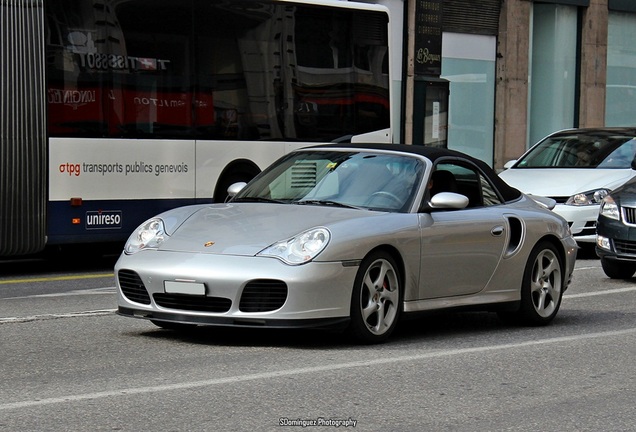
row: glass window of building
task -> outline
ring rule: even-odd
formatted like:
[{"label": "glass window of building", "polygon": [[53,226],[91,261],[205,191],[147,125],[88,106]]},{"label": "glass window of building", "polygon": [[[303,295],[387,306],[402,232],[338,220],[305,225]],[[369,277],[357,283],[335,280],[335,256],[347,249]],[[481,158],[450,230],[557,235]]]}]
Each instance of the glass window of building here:
[{"label": "glass window of building", "polygon": [[491,164],[493,160],[495,82],[496,38],[491,36],[451,33],[443,33],[443,46],[442,77],[450,81],[448,132],[448,147],[466,153]]},{"label": "glass window of building", "polygon": [[529,99],[528,144],[532,145],[552,132],[575,126],[577,70],[577,38],[578,16],[576,6],[534,3],[531,30]]},{"label": "glass window of building", "polygon": [[606,126],[633,126],[636,120],[636,46],[634,42],[636,38],[636,14],[621,12],[609,12],[608,35],[607,64],[607,72],[605,122]]}]

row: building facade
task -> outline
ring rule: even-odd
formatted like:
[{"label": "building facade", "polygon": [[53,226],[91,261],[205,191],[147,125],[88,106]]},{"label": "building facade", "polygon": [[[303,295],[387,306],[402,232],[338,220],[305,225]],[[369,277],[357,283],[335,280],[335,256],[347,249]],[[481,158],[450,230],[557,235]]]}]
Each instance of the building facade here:
[{"label": "building facade", "polygon": [[507,161],[517,158],[530,146],[553,131],[573,127],[636,126],[636,0],[443,0],[442,77],[450,82],[447,140],[448,147],[471,154],[500,170]]}]

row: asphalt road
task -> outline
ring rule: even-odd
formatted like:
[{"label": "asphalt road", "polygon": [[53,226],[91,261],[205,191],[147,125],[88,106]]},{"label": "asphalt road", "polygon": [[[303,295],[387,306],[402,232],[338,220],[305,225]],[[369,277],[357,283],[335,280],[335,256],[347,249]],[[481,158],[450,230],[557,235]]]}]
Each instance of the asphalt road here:
[{"label": "asphalt road", "polygon": [[54,261],[0,262],[0,431],[273,431],[290,430],[436,431],[636,431],[636,280],[614,281],[606,278],[593,254],[584,254],[577,262],[574,283],[566,293],[560,313],[552,325],[541,328],[509,327],[489,313],[443,313],[403,322],[390,342],[379,346],[357,346],[338,334],[306,331],[262,331],[202,328],[187,334],[158,329],[149,322],[116,316],[112,256],[80,264],[70,258]]}]

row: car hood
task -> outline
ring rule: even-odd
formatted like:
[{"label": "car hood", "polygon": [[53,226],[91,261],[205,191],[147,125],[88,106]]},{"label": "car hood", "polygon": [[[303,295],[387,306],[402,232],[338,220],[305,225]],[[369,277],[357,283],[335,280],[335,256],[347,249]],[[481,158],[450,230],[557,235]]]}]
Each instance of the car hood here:
[{"label": "car hood", "polygon": [[[290,238],[308,229],[319,226],[328,227],[343,221],[374,218],[387,213],[309,205],[295,205],[254,203],[231,203],[199,207],[177,228],[161,246],[161,250],[201,253],[253,256],[273,243]],[[169,218],[171,213],[167,213],[161,218]]]},{"label": "car hood", "polygon": [[586,192],[602,188],[615,189],[635,175],[634,171],[630,169],[536,169],[527,168],[518,169],[512,168],[498,174],[505,182],[527,194],[555,197],[568,197],[577,193]]},{"label": "car hood", "polygon": [[629,182],[613,192],[612,196],[616,202],[618,204],[622,206],[629,206],[631,207],[636,206],[636,182]]}]

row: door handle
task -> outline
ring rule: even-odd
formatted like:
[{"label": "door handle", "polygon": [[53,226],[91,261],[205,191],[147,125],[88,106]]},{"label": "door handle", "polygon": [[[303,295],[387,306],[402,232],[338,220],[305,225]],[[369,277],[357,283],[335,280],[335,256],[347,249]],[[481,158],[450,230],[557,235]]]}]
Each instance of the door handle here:
[{"label": "door handle", "polygon": [[502,226],[497,226],[493,228],[492,227],[491,234],[494,236],[501,236],[504,232],[504,227]]}]

